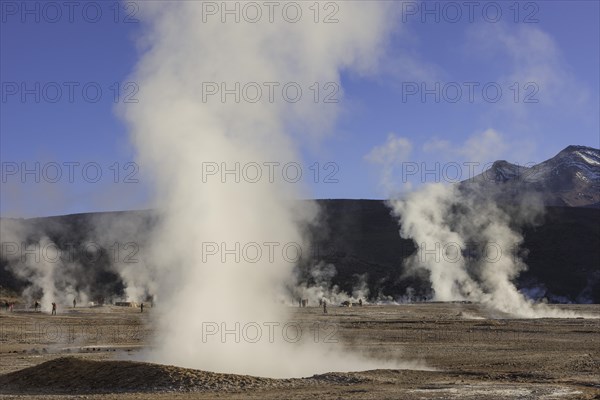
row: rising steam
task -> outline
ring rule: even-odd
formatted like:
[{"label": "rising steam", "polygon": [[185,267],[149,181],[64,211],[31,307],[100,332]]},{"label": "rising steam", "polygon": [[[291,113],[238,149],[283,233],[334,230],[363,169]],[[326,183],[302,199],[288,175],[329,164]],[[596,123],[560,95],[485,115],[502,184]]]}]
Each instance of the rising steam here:
[{"label": "rising steam", "polygon": [[417,252],[406,261],[407,268],[423,268],[429,272],[435,301],[459,301],[466,300],[480,303],[510,316],[529,318],[554,317],[577,317],[573,312],[560,310],[541,303],[534,303],[516,288],[514,281],[527,267],[522,258],[523,250],[521,246],[524,240],[519,230],[524,224],[533,222],[544,213],[541,198],[523,192],[508,204],[501,201],[500,188],[496,193],[489,185],[483,188],[476,184],[469,186],[430,184],[410,194],[406,198],[389,201],[395,215],[399,217],[401,225],[400,232],[402,237],[413,239],[418,247]]},{"label": "rising steam", "polygon": [[[499,311],[509,316],[528,318],[553,317],[578,317],[575,313],[556,309],[544,304],[534,302],[517,289],[514,282],[521,272],[527,269],[523,257],[527,251],[522,245],[524,240],[521,231],[524,226],[539,223],[545,211],[542,195],[529,190],[525,184],[508,185],[494,184],[485,170],[481,175],[467,177],[463,182],[455,184],[434,183],[418,187],[407,195],[392,195],[388,203],[400,224],[400,235],[415,242],[417,251],[403,262],[408,273],[427,271],[433,290],[433,301],[471,301],[487,305],[494,315]],[[440,141],[428,141],[423,148],[450,154],[458,159],[479,160],[478,165],[483,165],[487,158],[498,156],[498,152],[506,151],[507,147],[502,135],[492,129],[488,129],[480,134],[471,136],[462,146]],[[394,175],[398,166],[409,159],[412,145],[407,139],[390,135],[386,143],[374,149],[366,156],[367,160],[383,165],[382,181],[390,193],[397,192],[400,179]],[[405,188],[412,189],[411,182],[405,182]],[[407,293],[408,299],[413,293]]]},{"label": "rising steam", "polygon": [[[203,21],[203,2],[147,2],[143,8],[147,31],[141,43],[146,46],[133,77],[140,87],[139,104],[129,104],[123,111],[146,176],[154,179],[157,208],[162,212],[150,243],[150,258],[156,267],[160,303],[158,337],[153,349],[145,356],[148,360],[204,369],[269,376],[290,376],[307,375],[321,371],[363,369],[383,365],[352,355],[343,355],[329,346],[293,344],[276,336],[272,343],[267,337],[267,324],[287,322],[285,309],[277,302],[295,264],[282,251],[290,242],[307,249],[301,225],[313,222],[317,214],[314,205],[290,201],[304,196],[302,185],[285,182],[277,172],[272,180],[263,177],[257,182],[236,178],[235,173],[206,175],[207,162],[232,171],[239,165],[295,162],[299,160],[297,145],[328,130],[338,112],[337,105],[317,103],[308,88],[318,83],[332,82],[339,86],[341,69],[368,72],[382,50],[393,18],[388,2],[339,2],[339,24],[316,24],[310,16],[295,23],[279,20],[272,23],[266,19],[257,23],[222,23],[219,17]],[[236,84],[274,82],[278,84],[273,102],[265,95],[254,103],[234,95],[206,97],[207,82],[232,89]],[[304,97],[294,104],[284,100],[278,92],[289,81],[304,89]],[[262,327],[262,336],[255,344],[235,334],[236,325]],[[260,254],[257,261],[249,262],[242,249],[253,243],[252,258]],[[206,336],[216,328],[220,329],[219,334]],[[222,328],[235,331],[224,336]]]},{"label": "rising steam", "polygon": [[7,264],[8,270],[12,272],[19,281],[26,283],[22,295],[26,302],[26,308],[32,308],[35,302],[39,302],[42,311],[50,313],[53,303],[57,303],[59,307],[71,304],[74,298],[81,304],[89,301],[90,286],[94,284],[89,273],[81,262],[80,257],[84,252],[85,242],[78,246],[69,246],[65,248],[64,244],[54,242],[44,230],[34,224],[28,224],[19,219],[3,219],[0,225],[0,236],[2,240],[0,255]]}]

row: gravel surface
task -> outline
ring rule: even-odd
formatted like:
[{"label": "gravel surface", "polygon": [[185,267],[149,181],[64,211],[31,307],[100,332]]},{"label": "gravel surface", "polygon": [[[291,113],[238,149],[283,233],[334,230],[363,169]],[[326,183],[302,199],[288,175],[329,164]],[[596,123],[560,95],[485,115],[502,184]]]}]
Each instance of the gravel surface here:
[{"label": "gravel surface", "polygon": [[[291,318],[307,326],[316,322],[335,325],[335,337],[344,345],[375,357],[417,361],[431,370],[385,369],[357,372],[332,372],[293,379],[277,379],[218,373],[147,363],[128,361],[147,346],[153,334],[153,309],[141,314],[138,310],[115,307],[85,308],[64,311],[55,317],[42,313],[20,312],[0,312],[0,399],[116,398],[149,399],[191,398],[308,399],[393,399],[511,398],[530,399],[600,399],[600,319],[513,319],[473,304],[447,303],[419,303],[396,306],[331,307],[325,316],[319,308],[290,309]],[[600,316],[600,305],[569,305],[562,308]]]}]

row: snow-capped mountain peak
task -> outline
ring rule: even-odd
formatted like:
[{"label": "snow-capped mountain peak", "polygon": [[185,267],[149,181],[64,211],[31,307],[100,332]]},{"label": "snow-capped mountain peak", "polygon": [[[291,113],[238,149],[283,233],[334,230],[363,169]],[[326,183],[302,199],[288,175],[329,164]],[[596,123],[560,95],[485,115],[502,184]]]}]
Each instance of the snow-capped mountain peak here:
[{"label": "snow-capped mountain peak", "polygon": [[494,162],[490,168],[470,181],[464,181],[463,185],[472,186],[473,184],[482,185],[482,188],[497,189],[499,185],[509,185],[505,189],[511,192],[533,191],[543,194],[546,205],[573,206],[600,206],[600,150],[590,147],[573,145],[567,147],[552,158],[532,166],[522,166],[502,160]]}]

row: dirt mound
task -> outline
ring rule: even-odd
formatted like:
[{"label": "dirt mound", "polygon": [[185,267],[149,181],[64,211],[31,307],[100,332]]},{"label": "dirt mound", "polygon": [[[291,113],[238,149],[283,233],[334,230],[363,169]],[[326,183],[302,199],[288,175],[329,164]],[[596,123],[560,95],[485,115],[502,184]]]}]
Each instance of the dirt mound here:
[{"label": "dirt mound", "polygon": [[242,391],[264,387],[293,386],[293,380],[280,380],[239,375],[215,373],[149,363],[122,361],[92,361],[69,357],[62,357],[28,368],[0,376],[0,393],[34,393],[38,392],[71,393],[141,392],[150,391],[224,391],[231,392]]},{"label": "dirt mound", "polygon": [[0,376],[0,393],[10,394],[15,393],[50,393],[63,394],[86,393],[143,392],[239,392],[258,389],[285,389],[321,384],[325,382],[338,385],[352,385],[373,380],[358,373],[328,373],[307,378],[281,379],[263,378],[244,375],[226,374],[142,362],[122,361],[94,361],[71,357],[61,357],[38,365]]}]

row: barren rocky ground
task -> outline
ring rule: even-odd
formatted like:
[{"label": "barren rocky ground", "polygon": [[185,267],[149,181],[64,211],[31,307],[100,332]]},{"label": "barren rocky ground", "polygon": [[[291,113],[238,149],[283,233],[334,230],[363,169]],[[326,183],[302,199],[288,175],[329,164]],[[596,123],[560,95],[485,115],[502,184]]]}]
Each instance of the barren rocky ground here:
[{"label": "barren rocky ground", "polygon": [[[153,308],[142,314],[136,309],[109,306],[60,310],[58,316],[22,311],[0,313],[0,398],[36,399],[75,398],[149,398],[153,399],[222,398],[298,399],[309,398],[362,399],[437,399],[456,398],[587,399],[600,398],[600,319],[512,319],[475,304],[447,303],[415,303],[395,306],[331,307],[327,316],[317,307],[290,310],[293,319],[307,325],[317,322],[334,326],[330,333],[344,345],[375,357],[416,361],[432,370],[377,370],[345,373],[335,372],[292,379],[275,379],[208,372],[154,364],[129,361],[151,342]],[[600,305],[562,305],[557,307],[600,316]]]}]

